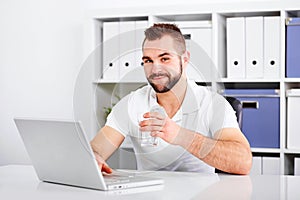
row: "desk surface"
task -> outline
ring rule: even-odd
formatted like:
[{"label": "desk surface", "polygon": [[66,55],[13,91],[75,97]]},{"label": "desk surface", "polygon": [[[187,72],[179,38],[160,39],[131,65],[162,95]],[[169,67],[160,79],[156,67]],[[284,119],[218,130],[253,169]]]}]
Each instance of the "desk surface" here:
[{"label": "desk surface", "polygon": [[113,191],[108,192],[81,188],[43,182],[39,181],[32,166],[16,165],[0,166],[0,195],[1,199],[31,199],[29,200],[41,199],[45,200],[50,199],[61,199],[65,200],[70,199],[87,199],[91,200],[96,199],[141,199],[145,200],[149,199],[153,200],[160,199],[170,199],[174,200],[179,199],[231,199],[285,199],[300,199],[300,176],[277,176],[273,175],[251,176],[242,176],[192,173],[182,172],[164,172],[160,171],[146,174],[149,176],[160,177],[164,179],[166,184],[159,186]]}]

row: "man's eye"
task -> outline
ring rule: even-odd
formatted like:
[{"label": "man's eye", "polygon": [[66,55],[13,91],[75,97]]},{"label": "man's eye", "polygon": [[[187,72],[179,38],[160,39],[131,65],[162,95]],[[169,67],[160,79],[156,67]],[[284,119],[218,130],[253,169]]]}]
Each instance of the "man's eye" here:
[{"label": "man's eye", "polygon": [[152,61],[150,60],[144,60],[144,63],[152,63]]},{"label": "man's eye", "polygon": [[169,60],[169,58],[162,58],[161,60],[164,62]]}]

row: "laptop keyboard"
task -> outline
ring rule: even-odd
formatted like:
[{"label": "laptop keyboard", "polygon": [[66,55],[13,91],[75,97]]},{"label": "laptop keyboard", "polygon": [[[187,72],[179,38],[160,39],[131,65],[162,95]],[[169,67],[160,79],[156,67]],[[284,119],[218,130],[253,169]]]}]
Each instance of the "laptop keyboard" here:
[{"label": "laptop keyboard", "polygon": [[123,183],[130,182],[130,179],[134,177],[135,176],[127,174],[122,175],[118,173],[119,174],[103,174],[103,176],[105,180],[106,183]]}]

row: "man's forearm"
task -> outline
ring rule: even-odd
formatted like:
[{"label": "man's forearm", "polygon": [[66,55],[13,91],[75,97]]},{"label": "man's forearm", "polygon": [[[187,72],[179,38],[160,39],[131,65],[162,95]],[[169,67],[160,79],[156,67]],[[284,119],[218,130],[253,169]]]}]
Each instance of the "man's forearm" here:
[{"label": "man's forearm", "polygon": [[100,156],[105,160],[109,158],[113,153],[120,145],[124,139],[124,136],[123,136],[115,131],[115,130],[109,127],[105,126],[106,127],[103,127],[93,139],[90,144],[94,152],[98,154]]},{"label": "man's forearm", "polygon": [[216,168],[229,173],[242,174],[248,174],[251,168],[252,162],[252,156],[250,148],[246,145],[237,141],[217,140],[209,138],[197,133],[184,129],[183,129],[180,134],[185,136],[178,140],[178,144],[183,147],[192,154],[198,158],[202,160],[208,164]]}]

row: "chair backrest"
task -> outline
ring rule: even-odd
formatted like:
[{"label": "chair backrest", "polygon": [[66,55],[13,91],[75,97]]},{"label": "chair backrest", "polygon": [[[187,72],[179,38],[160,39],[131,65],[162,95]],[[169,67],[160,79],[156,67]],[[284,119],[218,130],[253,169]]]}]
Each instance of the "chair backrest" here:
[{"label": "chair backrest", "polygon": [[239,125],[240,128],[242,128],[242,118],[243,108],[242,104],[237,98],[230,96],[224,96],[224,97],[230,104],[233,108],[236,113],[237,121]]}]

